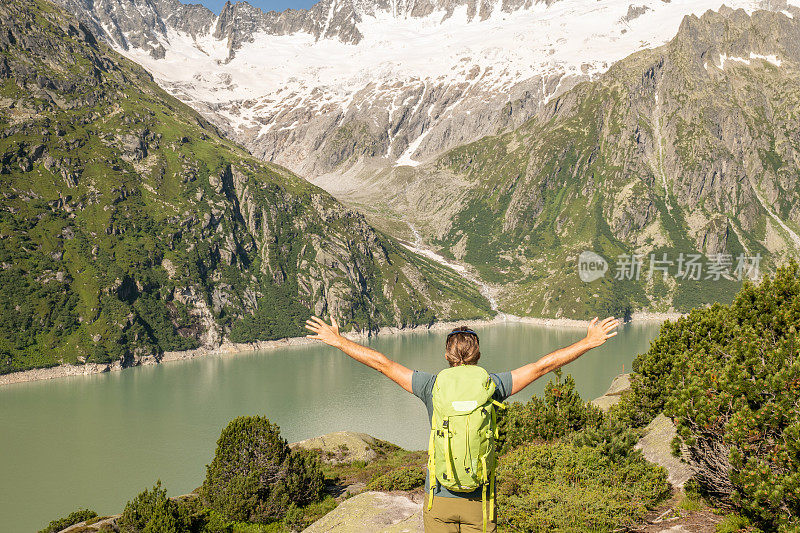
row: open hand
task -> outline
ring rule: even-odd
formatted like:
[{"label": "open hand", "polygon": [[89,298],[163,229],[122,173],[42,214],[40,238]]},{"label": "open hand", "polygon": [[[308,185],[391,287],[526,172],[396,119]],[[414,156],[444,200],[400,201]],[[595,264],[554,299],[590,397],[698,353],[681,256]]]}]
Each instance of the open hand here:
[{"label": "open hand", "polygon": [[330,325],[320,318],[312,315],[311,319],[307,320],[305,328],[315,333],[306,335],[308,338],[320,340],[334,347],[341,337],[339,333],[339,327],[333,316],[331,316],[331,323]]},{"label": "open hand", "polygon": [[595,317],[590,323],[588,328],[586,340],[587,340],[592,348],[600,346],[605,343],[605,341],[619,333],[615,330],[619,325],[619,321],[612,317],[608,317],[598,324],[598,317]]}]

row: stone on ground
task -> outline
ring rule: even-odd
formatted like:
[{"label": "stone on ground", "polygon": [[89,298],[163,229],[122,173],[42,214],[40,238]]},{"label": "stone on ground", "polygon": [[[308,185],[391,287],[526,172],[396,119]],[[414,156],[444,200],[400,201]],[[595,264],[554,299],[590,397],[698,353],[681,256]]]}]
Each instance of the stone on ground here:
[{"label": "stone on ground", "polygon": [[416,503],[404,495],[370,491],[359,494],[344,501],[332,511],[305,529],[303,533],[423,533],[422,510],[422,503]]},{"label": "stone on ground", "polygon": [[347,431],[340,431],[289,444],[292,449],[299,448],[319,451],[321,457],[324,462],[336,464],[353,462],[358,460],[368,462],[375,458],[376,454],[372,446],[376,441],[373,437],[366,434]]},{"label": "stone on ground", "polygon": [[635,449],[640,449],[647,460],[664,467],[668,472],[668,480],[674,487],[682,488],[685,483],[693,474],[692,468],[686,463],[682,462],[680,458],[674,457],[671,452],[671,443],[676,434],[676,428],[672,421],[662,413],[643,429],[645,433],[636,445]]},{"label": "stone on ground", "polygon": [[615,377],[610,386],[604,395],[592,400],[592,403],[605,412],[609,410],[611,406],[618,402],[624,392],[630,389],[630,374],[621,374]]}]

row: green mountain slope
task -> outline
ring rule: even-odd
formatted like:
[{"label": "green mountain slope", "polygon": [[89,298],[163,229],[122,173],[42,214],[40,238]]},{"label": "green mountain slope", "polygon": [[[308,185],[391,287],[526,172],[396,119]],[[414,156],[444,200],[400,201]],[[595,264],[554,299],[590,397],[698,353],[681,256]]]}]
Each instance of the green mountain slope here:
[{"label": "green mountain slope", "polygon": [[47,1],[10,0],[0,5],[0,373],[75,361],[135,363],[170,350],[217,345],[225,339],[248,341],[303,334],[301,326],[309,313],[337,315],[349,327],[361,329],[387,325],[417,325],[439,319],[459,319],[492,314],[487,301],[455,273],[410,252],[366,223],[364,217],[341,206],[332,197],[282,168],[260,162],[223,136],[201,116],[160,89],[143,69],[97,42],[81,24]]},{"label": "green mountain slope", "polygon": [[[542,113],[518,129],[454,149],[428,167],[396,169],[370,179],[384,190],[400,187],[413,198],[405,204],[400,196],[387,200],[397,214],[416,224],[427,240],[448,255],[474,265],[486,280],[501,286],[500,309],[514,314],[582,317],[602,312],[627,313],[640,308],[654,311],[683,310],[712,301],[730,301],[740,284],[736,279],[706,279],[708,262],[731,260],[729,272],[734,275],[738,256],[761,256],[760,271],[769,270],[800,249],[800,19],[761,10],[752,15],[726,8],[699,17],[686,17],[673,41],[661,47],[637,53],[619,62],[596,81],[583,83],[548,104]],[[594,250],[610,263],[605,277],[587,284],[580,280],[577,268],[579,253]],[[616,279],[618,255],[643,254],[640,280]],[[699,280],[676,278],[680,254],[701,254],[702,273]],[[650,253],[673,262],[666,280],[659,273],[649,280]],[[365,193],[354,201],[367,203]]]}]

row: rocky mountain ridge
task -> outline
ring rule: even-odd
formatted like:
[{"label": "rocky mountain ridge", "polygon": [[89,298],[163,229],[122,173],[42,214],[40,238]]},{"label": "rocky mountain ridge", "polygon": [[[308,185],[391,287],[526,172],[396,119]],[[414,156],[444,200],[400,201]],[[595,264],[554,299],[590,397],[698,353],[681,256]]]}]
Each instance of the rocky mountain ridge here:
[{"label": "rocky mountain ridge", "polygon": [[[729,301],[738,287],[733,278],[737,257],[760,257],[762,273],[800,252],[800,67],[800,18],[783,13],[724,9],[684,20],[676,37],[665,46],[632,54],[594,81],[582,83],[553,100],[521,128],[454,149],[432,163],[412,169],[383,171],[338,194],[371,213],[372,219],[388,228],[398,227],[396,220],[409,221],[425,240],[448,256],[476,266],[483,278],[500,286],[500,310],[520,315],[589,316],[607,311],[622,315],[640,307],[654,311],[685,310],[711,301]],[[694,254],[705,265],[720,258],[728,262],[727,275],[678,276],[681,257]],[[578,277],[578,258],[589,250],[608,262],[599,279],[583,281]],[[620,270],[620,261],[637,254],[642,260],[638,272]],[[668,275],[649,275],[653,257],[661,261],[666,255]]]},{"label": "rocky mountain ridge", "polygon": [[[520,126],[547,103],[582,80],[593,79],[630,53],[663,43],[672,38],[683,16],[719,8],[720,0],[682,1],[643,0],[557,1],[442,0],[408,1],[322,0],[308,9],[265,13],[244,2],[224,5],[219,17],[199,6],[186,6],[174,0],[58,0],[112,46],[149,70],[164,88],[199,111],[260,158],[281,164],[333,190],[352,175],[398,165],[414,166],[456,146]],[[765,8],[792,13],[797,7],[796,0],[731,0],[729,4],[749,10]]]}]

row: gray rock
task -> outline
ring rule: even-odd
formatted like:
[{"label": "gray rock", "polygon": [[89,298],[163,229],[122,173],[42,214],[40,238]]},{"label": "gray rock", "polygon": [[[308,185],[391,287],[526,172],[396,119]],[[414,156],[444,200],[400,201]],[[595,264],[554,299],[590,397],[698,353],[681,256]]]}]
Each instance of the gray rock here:
[{"label": "gray rock", "polygon": [[618,402],[625,391],[630,390],[630,374],[620,374],[614,378],[608,390],[601,396],[590,402],[606,412],[609,410],[611,406]]},{"label": "gray rock", "polygon": [[[676,429],[674,423],[662,413],[657,416],[653,421],[645,427],[644,434],[634,448],[641,450],[646,459],[665,468],[668,472],[668,481],[677,488],[682,488],[686,481],[692,477],[693,471],[690,466],[671,454],[671,443],[676,434]],[[684,450],[684,457],[687,455]]]},{"label": "gray rock", "polygon": [[338,507],[304,530],[304,533],[423,533],[422,514],[422,503],[413,501],[405,495],[376,492],[365,492],[341,502]]},{"label": "gray rock", "polygon": [[359,460],[367,462],[373,460],[377,455],[373,448],[376,440],[368,434],[345,431],[340,431],[289,444],[292,449],[320,450],[322,461],[335,464],[340,463],[347,463]]}]

